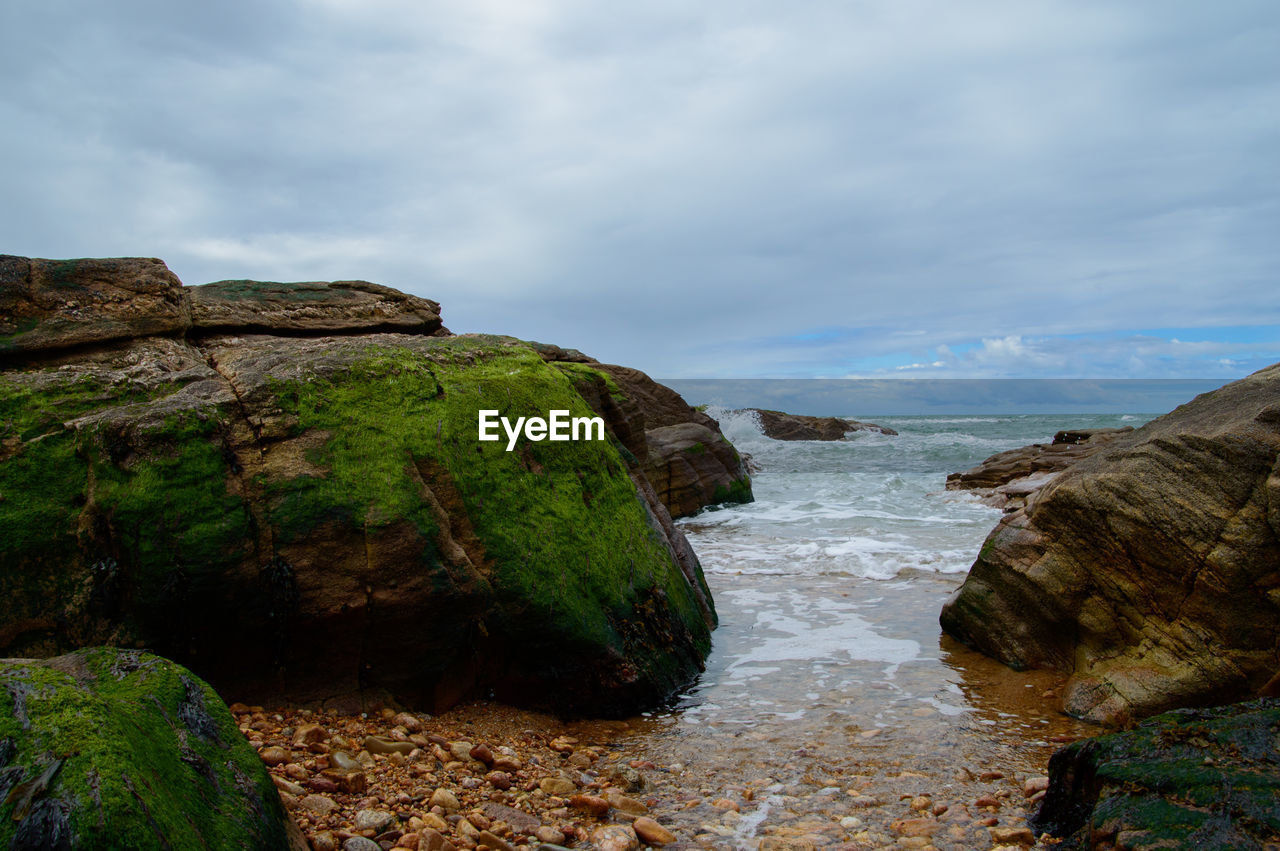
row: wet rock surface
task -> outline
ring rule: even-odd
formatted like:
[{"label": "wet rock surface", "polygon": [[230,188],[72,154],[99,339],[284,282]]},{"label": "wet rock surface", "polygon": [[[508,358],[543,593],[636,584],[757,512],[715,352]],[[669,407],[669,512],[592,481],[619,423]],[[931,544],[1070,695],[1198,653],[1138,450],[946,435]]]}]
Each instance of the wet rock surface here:
[{"label": "wet rock surface", "polygon": [[1058,431],[1050,444],[1035,444],[998,453],[971,469],[948,475],[945,486],[949,490],[966,490],[976,492],[986,504],[1010,510],[1023,506],[1028,497],[1053,480],[1061,472],[1076,462],[1094,454],[1116,438],[1133,431],[1132,427],[1066,430]]},{"label": "wet rock surface", "polygon": [[851,432],[866,431],[888,435],[896,435],[897,431],[884,426],[845,418],[806,416],[765,409],[745,409],[757,416],[764,434],[775,440],[811,440],[832,441],[844,439]]},{"label": "wet rock surface", "polygon": [[1230,706],[1169,712],[1144,721],[1136,729],[1077,742],[1056,753],[1050,761],[1047,794],[1031,822],[1035,828],[1065,841],[1056,847],[1070,849],[1110,847],[1138,849],[1155,848],[1239,849],[1273,847],[1280,839],[1280,701],[1267,699]]},{"label": "wet rock surface", "polygon": [[1065,711],[1089,720],[1120,722],[1170,709],[1275,693],[1278,682],[1274,641],[1280,625],[1280,366],[1276,365],[1200,397],[1132,432],[1116,437],[1090,457],[1076,461],[1019,508],[1005,515],[985,542],[962,588],[943,608],[941,624],[950,634],[1016,668],[1055,668],[1071,676],[1062,696]]}]

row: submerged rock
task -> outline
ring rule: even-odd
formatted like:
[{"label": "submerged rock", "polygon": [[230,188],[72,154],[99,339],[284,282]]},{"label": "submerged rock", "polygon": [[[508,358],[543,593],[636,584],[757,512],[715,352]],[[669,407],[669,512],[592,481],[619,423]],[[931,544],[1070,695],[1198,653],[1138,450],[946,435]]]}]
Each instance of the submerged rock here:
[{"label": "submerged rock", "polygon": [[[405,703],[439,707],[488,690],[511,703],[593,713],[625,713],[664,698],[699,672],[716,618],[696,557],[625,445],[636,436],[613,432],[604,440],[479,442],[478,410],[494,409],[513,420],[566,409],[573,416],[594,416],[576,377],[517,339],[443,335],[434,303],[361,283],[299,284],[296,303],[285,284],[222,288],[217,312],[204,295],[195,298],[198,335],[140,337],[24,354],[0,373],[0,653],[46,656],[93,644],[146,645],[194,668],[231,699],[398,698]],[[415,333],[357,333],[402,321]],[[635,406],[619,386],[617,406]],[[252,301],[262,291],[266,302],[260,316]]]},{"label": "submerged rock", "polygon": [[897,435],[896,431],[887,427],[845,418],[800,415],[765,409],[745,409],[756,415],[766,436],[778,440],[811,440],[830,441],[843,440],[850,432],[867,431],[887,435]]},{"label": "submerged rock", "polygon": [[143,652],[97,648],[46,660],[0,659],[0,841],[8,848],[112,848],[153,849],[179,847],[270,849],[306,849],[306,842],[284,810],[276,787],[224,704],[208,685],[175,663]]},{"label": "submerged rock", "polygon": [[1071,674],[1062,698],[1067,713],[1094,721],[1122,721],[1177,707],[1203,705],[1275,692],[1280,686],[1275,642],[1280,616],[1280,364],[1202,396],[1131,433],[1118,436],[1090,457],[1076,461],[1016,510],[1006,514],[984,544],[963,586],[942,610],[941,625],[956,638],[1012,666],[1054,668]]},{"label": "submerged rock", "polygon": [[1056,752],[1049,763],[1050,780],[1047,793],[1031,822],[1034,829],[1065,840],[1057,848],[1076,849],[1096,847],[1230,849],[1269,847],[1280,834],[1280,702],[1270,699],[1212,709],[1178,710],[1149,719],[1133,730],[1079,741]]}]

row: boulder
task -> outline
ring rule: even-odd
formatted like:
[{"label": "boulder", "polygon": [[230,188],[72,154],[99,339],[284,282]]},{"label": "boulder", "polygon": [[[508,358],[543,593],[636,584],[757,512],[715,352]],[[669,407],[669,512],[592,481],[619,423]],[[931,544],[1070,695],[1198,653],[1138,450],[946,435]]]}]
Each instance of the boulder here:
[{"label": "boulder", "polygon": [[208,685],[178,664],[140,651],[93,648],[47,660],[0,659],[0,843],[9,848],[113,848],[152,849],[194,847],[264,849],[306,849],[306,842],[283,808],[280,797],[261,760],[241,733],[226,706]]},{"label": "boulder", "polygon": [[806,416],[765,409],[744,409],[756,416],[765,435],[775,440],[811,440],[830,441],[843,440],[850,432],[867,431],[888,435],[897,435],[896,431],[887,427],[845,418]]},{"label": "boulder", "polygon": [[285,283],[235,280],[218,282],[187,288],[191,303],[191,318],[194,331],[201,334],[214,333],[331,334],[387,331],[448,335],[441,322],[439,303],[407,294],[391,288],[363,281]]},{"label": "boulder", "polygon": [[1016,510],[1006,514],[986,540],[962,587],[942,609],[941,626],[958,639],[1016,668],[1054,668],[1070,674],[1062,702],[1067,713],[1090,720],[1120,722],[1177,707],[1204,705],[1276,692],[1280,679],[1275,646],[1280,620],[1280,364],[1206,394],[1131,433],[1119,435],[1089,457],[1075,461]]},{"label": "boulder", "polygon": [[1040,807],[1030,821],[1034,830],[1064,840],[1052,847],[1067,849],[1106,847],[1133,849],[1182,848],[1211,849],[1265,848],[1280,834],[1280,701],[1269,699],[1210,709],[1184,709],[1155,716],[1130,731],[1077,741],[1055,753],[1049,763],[1049,787]]},{"label": "boulder", "polygon": [[133,258],[50,260],[0,255],[0,357],[102,343],[148,335],[181,335],[191,326],[190,311],[181,282],[159,258]]},{"label": "boulder", "polygon": [[[479,442],[478,410],[491,408],[512,419],[562,409],[587,418],[595,413],[563,370],[517,339],[479,335],[436,336],[429,321],[412,333],[348,333],[322,337],[293,326],[286,333],[191,334],[186,339],[146,336],[106,346],[57,351],[0,371],[0,653],[45,657],[88,645],[146,646],[193,668],[231,700],[382,700],[440,709],[468,695],[491,693],[508,702],[569,712],[622,715],[664,699],[696,675],[708,650],[715,614],[696,556],[619,439],[557,442]],[[347,332],[368,314],[362,305]]]},{"label": "boulder", "polygon": [[725,503],[752,502],[750,476],[744,459],[723,435],[716,420],[688,405],[676,392],[656,382],[638,369],[596,362],[577,351],[534,343],[543,357],[567,374],[585,400],[604,418],[627,451],[631,465],[647,479],[672,518],[690,516],[707,507]]},{"label": "boulder", "polygon": [[947,475],[946,490],[967,490],[976,492],[983,502],[994,507],[1010,510],[1023,504],[1027,497],[1054,479],[1063,470],[1082,458],[1088,457],[1119,436],[1133,431],[1133,427],[1066,430],[1058,431],[1050,444],[1035,444],[994,454],[972,469]]}]

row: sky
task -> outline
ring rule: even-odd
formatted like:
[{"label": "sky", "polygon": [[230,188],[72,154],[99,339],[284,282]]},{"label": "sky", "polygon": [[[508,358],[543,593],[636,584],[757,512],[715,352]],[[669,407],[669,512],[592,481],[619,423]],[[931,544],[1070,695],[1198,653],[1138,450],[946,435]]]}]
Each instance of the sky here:
[{"label": "sky", "polygon": [[1232,378],[1280,360],[1280,6],[1273,0],[972,0],[835,0],[605,3],[582,0],[234,0],[203,4],[152,0],[14,0],[0,5],[0,163],[0,252],[39,257],[159,256],[189,285],[224,279],[374,281],[440,301],[448,327],[552,342],[668,378]]}]

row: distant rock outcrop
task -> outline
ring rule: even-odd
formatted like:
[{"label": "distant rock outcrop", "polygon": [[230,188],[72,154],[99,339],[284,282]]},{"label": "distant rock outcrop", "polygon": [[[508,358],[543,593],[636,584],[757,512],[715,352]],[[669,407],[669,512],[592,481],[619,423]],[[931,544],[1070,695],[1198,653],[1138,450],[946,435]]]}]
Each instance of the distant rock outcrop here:
[{"label": "distant rock outcrop", "polygon": [[1095,453],[1116,437],[1133,431],[1133,427],[1067,430],[1058,431],[1050,444],[1035,444],[998,453],[987,458],[980,464],[966,471],[950,474],[946,481],[946,490],[968,490],[976,492],[984,502],[994,507],[1012,510],[1022,505],[1029,496],[1054,479],[1062,471],[1077,461]]},{"label": "distant rock outcrop", "polygon": [[960,640],[1017,668],[1055,668],[1071,674],[1062,701],[1068,714],[1097,721],[1123,721],[1178,707],[1212,704],[1280,691],[1280,440],[1280,364],[1206,394],[1131,433],[1118,436],[1089,457],[1075,461],[1019,508],[1005,515],[987,539],[963,586],[941,612],[942,627]]},{"label": "distant rock outcrop", "polygon": [[888,435],[897,435],[896,431],[887,427],[845,418],[798,415],[774,410],[749,408],[745,410],[756,415],[765,435],[773,439],[791,441],[804,440],[834,441],[844,439],[850,432],[867,431]]},{"label": "distant rock outcrop", "polygon": [[1131,731],[1077,741],[1054,754],[1049,763],[1049,786],[1041,806],[1029,822],[1037,834],[1046,833],[1064,841],[1051,847],[1066,849],[1118,848],[1259,849],[1273,845],[1280,828],[1280,701],[1264,700],[1211,709],[1177,710],[1150,719]]},{"label": "distant rock outcrop", "polygon": [[[157,260],[53,261],[0,257],[0,303],[6,306],[0,346],[0,654],[46,657],[89,645],[148,646],[195,669],[230,698],[318,700],[391,695],[418,706],[442,706],[478,692],[523,705],[600,714],[625,713],[664,698],[700,671],[716,616],[696,557],[662,501],[685,513],[716,499],[714,470],[693,498],[645,473],[654,463],[647,422],[668,423],[673,394],[634,371],[598,365],[576,352],[550,364],[530,345],[505,336],[447,335],[435,303],[364,282],[285,284],[235,281],[187,289]],[[604,441],[478,441],[478,411],[484,407],[513,420],[564,410],[577,417],[604,416],[612,431]],[[712,425],[702,424],[723,457],[737,456]],[[725,471],[727,499],[748,480]]]},{"label": "distant rock outcrop", "polygon": [[0,845],[13,849],[126,848],[130,849],[215,848],[305,851],[307,843],[284,809],[277,788],[224,703],[211,688],[189,672],[167,660],[137,651],[96,648],[46,660],[0,658]]}]

